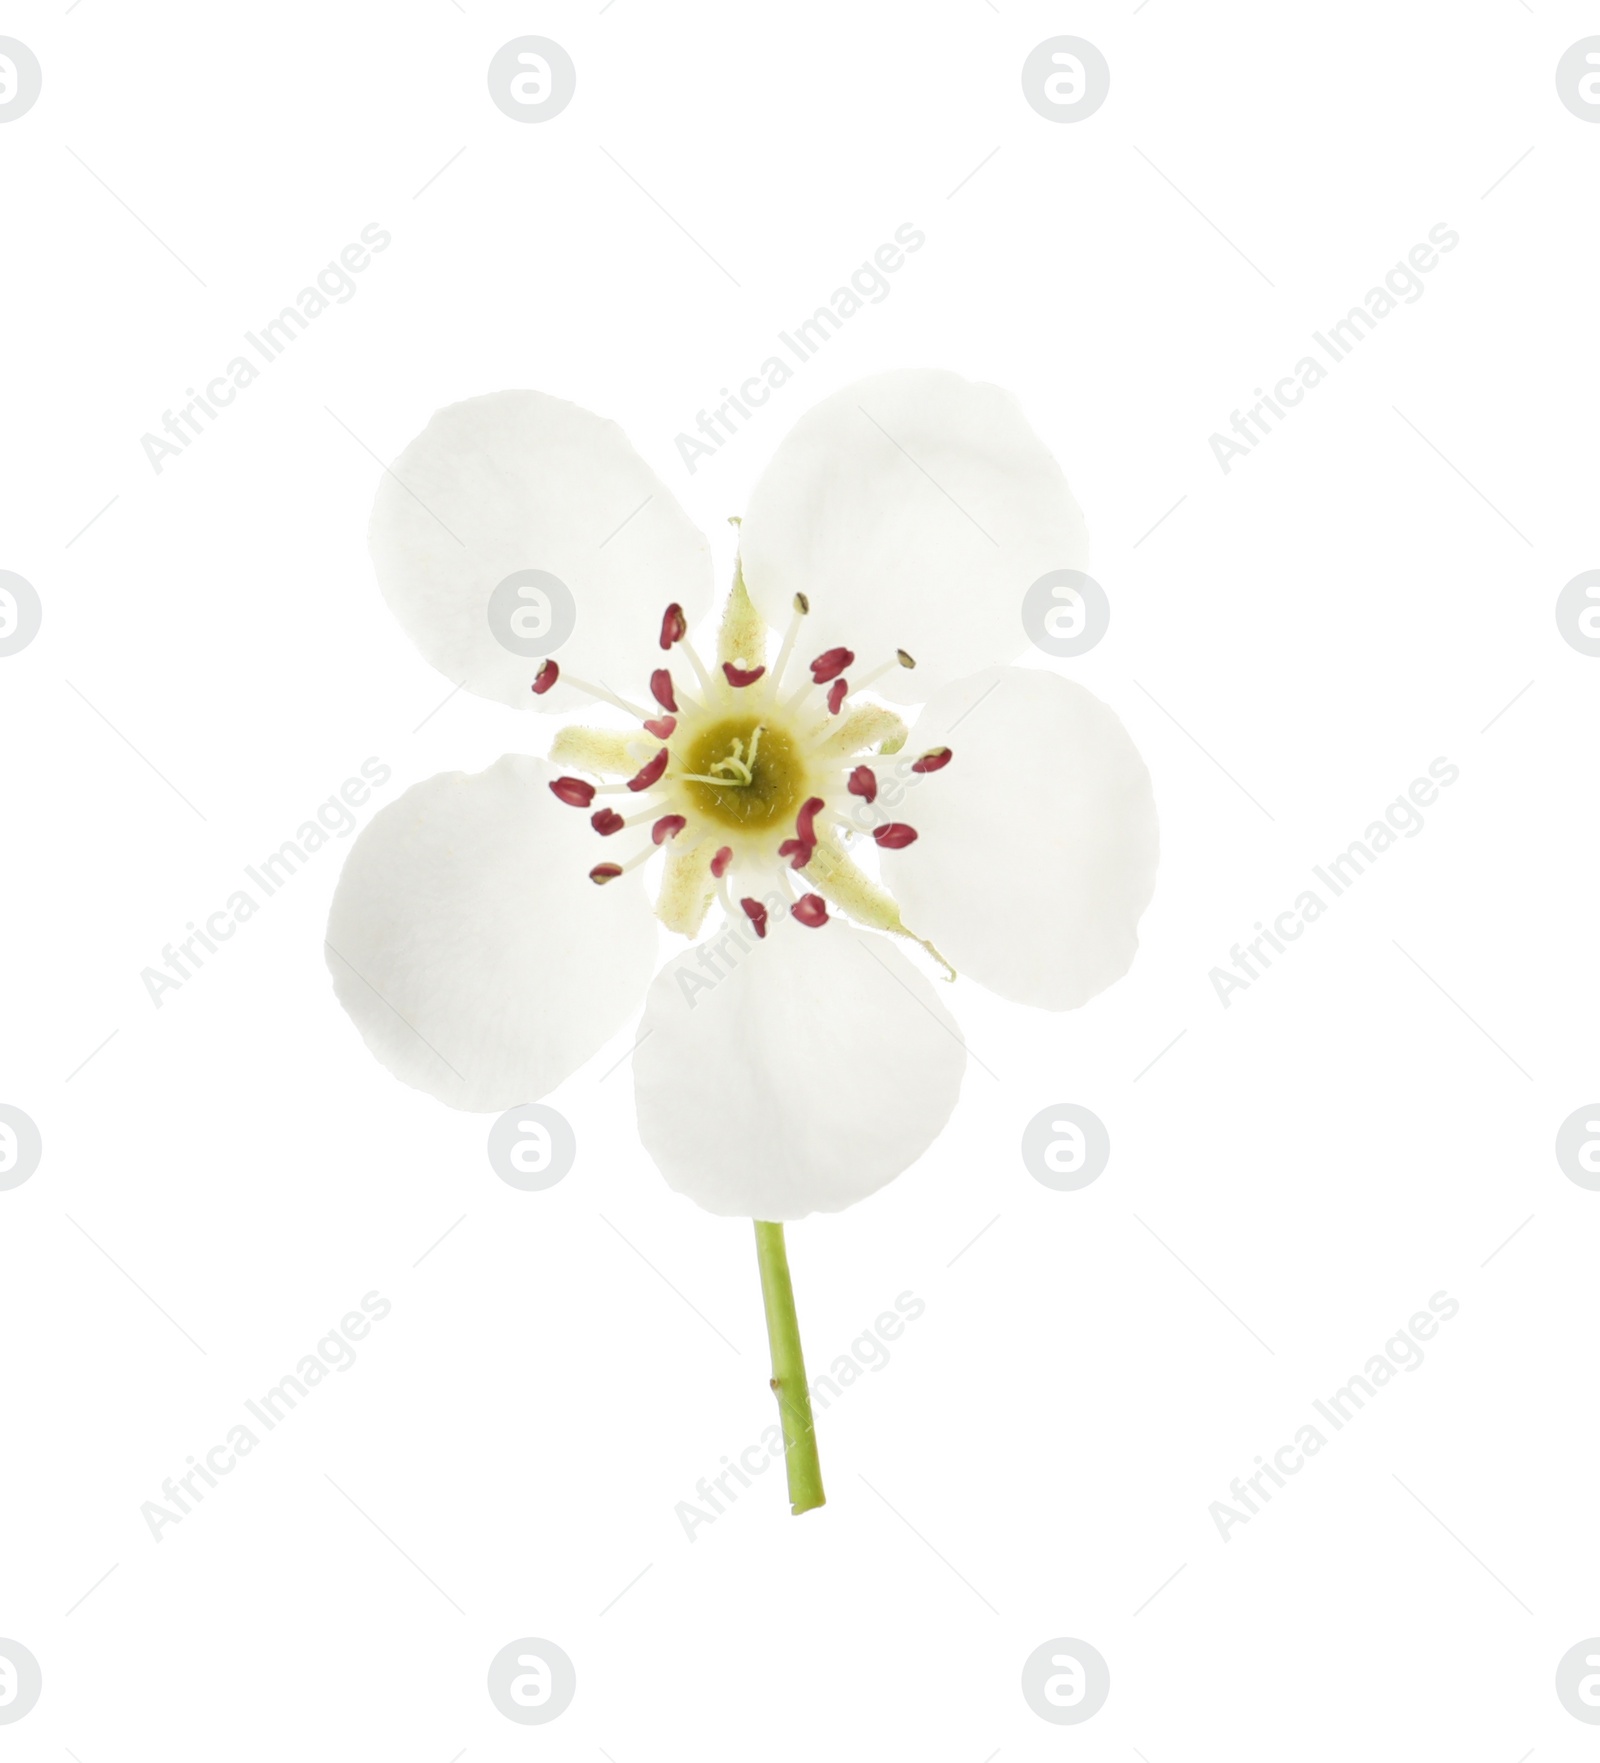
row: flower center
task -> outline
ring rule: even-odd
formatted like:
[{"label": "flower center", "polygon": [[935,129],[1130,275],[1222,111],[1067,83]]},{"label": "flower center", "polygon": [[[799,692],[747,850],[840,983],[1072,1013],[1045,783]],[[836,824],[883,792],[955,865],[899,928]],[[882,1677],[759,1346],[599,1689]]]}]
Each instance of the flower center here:
[{"label": "flower center", "polygon": [[[740,912],[759,939],[766,935],[770,912],[786,908],[800,924],[817,929],[829,922],[829,901],[867,927],[914,938],[952,973],[942,955],[904,926],[892,896],[853,861],[849,848],[863,833],[884,850],[900,850],[917,841],[917,832],[878,803],[878,772],[905,743],[906,728],[894,711],[852,698],[894,668],[916,665],[903,650],[850,681],[857,656],[842,645],[824,651],[809,662],[809,680],[786,688],[785,673],[810,604],[802,593],[771,668],[765,661],[767,634],[737,575],[718,646],[725,658],[712,670],[694,652],[681,606],[667,607],[659,638],[663,654],[677,650],[688,669],[662,666],[650,674],[649,692],[661,714],[653,714],[604,687],[565,676],[569,685],[636,718],[638,734],[568,728],[558,735],[551,757],[622,778],[597,785],[567,774],[549,784],[557,799],[590,813],[592,829],[606,841],[631,829],[642,843],[588,870],[597,885],[614,881],[669,846],[657,912],[668,927],[693,936],[715,895],[731,919]],[[949,747],[925,752],[902,769],[913,783],[950,763]],[[554,658],[544,661],[531,685],[537,696],[564,677]],[[740,890],[766,886],[764,898]],[[596,805],[601,794],[617,805]]]},{"label": "flower center", "polygon": [[716,721],[695,734],[683,749],[681,781],[690,803],[710,820],[733,829],[753,832],[776,825],[792,823],[806,793],[806,768],[794,736],[767,720],[741,716]]}]

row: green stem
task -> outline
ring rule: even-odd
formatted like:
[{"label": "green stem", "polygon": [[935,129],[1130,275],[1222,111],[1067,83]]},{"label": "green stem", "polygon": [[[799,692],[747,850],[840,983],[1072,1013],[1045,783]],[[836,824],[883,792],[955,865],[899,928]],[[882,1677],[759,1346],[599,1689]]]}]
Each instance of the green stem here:
[{"label": "green stem", "polygon": [[755,1221],[754,1226],[772,1363],[771,1385],[779,1404],[792,1513],[798,1515],[826,1503],[782,1223]]}]

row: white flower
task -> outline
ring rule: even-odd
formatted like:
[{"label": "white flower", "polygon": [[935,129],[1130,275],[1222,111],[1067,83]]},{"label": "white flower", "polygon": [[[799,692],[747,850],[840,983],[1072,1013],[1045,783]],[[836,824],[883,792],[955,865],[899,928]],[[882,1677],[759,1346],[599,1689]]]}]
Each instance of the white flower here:
[{"label": "white flower", "polygon": [[[966,1058],[959,1031],[925,971],[936,961],[1017,1002],[1056,1010],[1079,1006],[1128,970],[1157,864],[1157,826],[1147,771],[1116,716],[1088,692],[1051,672],[1006,666],[1027,645],[1018,608],[1037,576],[1084,562],[1083,520],[1061,473],[1008,394],[946,373],[897,371],[847,387],[801,418],[754,489],[739,532],[741,571],[705,660],[687,636],[712,605],[709,546],[614,424],[539,392],[501,392],[441,410],[383,480],[372,520],[371,544],[385,598],[419,648],[452,682],[520,709],[554,711],[596,698],[627,721],[560,729],[547,760],[510,754],[482,773],[434,776],[376,815],[350,852],[329,915],[329,963],[337,993],[373,1051],[398,1077],[458,1108],[493,1112],[546,1095],[645,1006],[633,1062],[641,1137],[671,1184],[713,1212],[779,1221],[847,1207],[888,1182],[927,1149],[954,1107]],[[547,571],[571,593],[574,628],[548,660],[524,658],[497,640],[487,610],[495,586],[521,570]],[[691,940],[716,907],[714,928],[657,973],[658,921]],[[894,707],[924,701],[910,732]]]}]

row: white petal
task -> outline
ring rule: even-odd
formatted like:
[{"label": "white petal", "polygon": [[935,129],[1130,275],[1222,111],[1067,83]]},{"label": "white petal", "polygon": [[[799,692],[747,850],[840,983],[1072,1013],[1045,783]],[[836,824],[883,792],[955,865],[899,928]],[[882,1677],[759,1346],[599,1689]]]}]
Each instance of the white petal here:
[{"label": "white petal", "polygon": [[795,592],[806,592],[813,611],[804,628],[802,661],[838,645],[856,652],[858,669],[875,665],[904,648],[918,662],[914,673],[895,669],[875,688],[897,702],[915,702],[975,668],[1013,659],[1027,646],[1020,611],[1027,588],[1049,570],[1083,567],[1088,555],[1083,519],[1064,476],[1008,392],[946,372],[902,370],[847,386],[808,412],[785,437],[751,495],[739,536],[747,590],[771,624],[784,628]]},{"label": "white petal", "polygon": [[1117,715],[1082,687],[1044,670],[1001,668],[980,673],[937,694],[913,729],[901,759],[907,765],[928,749],[949,745],[954,758],[938,773],[905,775],[906,794],[888,813],[918,829],[917,843],[883,855],[882,872],[912,932],[933,942],[958,970],[1009,1000],[1057,1010],[1077,1007],[1125,974],[1137,949],[1137,922],[1152,894],[1159,851],[1158,824],[1148,771]]},{"label": "white petal", "polygon": [[444,773],[414,786],[376,816],[355,841],[334,893],[327,934],[327,958],[336,993],[377,1058],[402,1080],[461,1110],[496,1111],[543,1096],[585,1062],[639,1006],[654,966],[658,937],[637,871],[601,887],[587,879],[601,846],[582,811],[563,805],[547,789],[555,770],[537,758],[508,755],[480,774]]},{"label": "white petal", "polygon": [[501,602],[500,629],[525,647],[554,655],[562,670],[638,701],[661,657],[657,643],[662,612],[677,600],[692,624],[710,603],[710,549],[666,488],[613,422],[543,393],[506,390],[441,409],[382,478],[368,534],[380,584],[392,611],[425,657],[447,677],[481,695],[520,708],[568,710],[583,700],[563,684],[537,699],[530,692],[540,655],[512,652],[491,629],[490,598],[497,586],[519,571],[538,570],[555,576],[570,593],[575,620],[570,638],[551,648],[536,598],[517,607],[522,636],[508,631]]},{"label": "white petal", "polygon": [[967,1054],[960,1033],[930,984],[884,937],[860,933],[836,920],[813,930],[778,915],[761,943],[745,932],[711,938],[669,963],[651,987],[634,1060],[639,1126],[643,1141],[671,1186],[715,1214],[780,1221],[847,1207],[879,1189],[919,1157],[941,1131],[956,1101]]}]

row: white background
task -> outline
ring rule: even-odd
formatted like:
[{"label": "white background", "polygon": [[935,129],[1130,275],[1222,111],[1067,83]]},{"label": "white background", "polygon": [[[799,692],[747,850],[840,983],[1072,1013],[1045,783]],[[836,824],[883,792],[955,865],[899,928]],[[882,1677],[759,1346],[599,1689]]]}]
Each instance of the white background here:
[{"label": "white background", "polygon": [[[1592,1417],[1599,1201],[1557,1168],[1556,1127],[1594,1097],[1596,662],[1561,641],[1554,595],[1596,557],[1596,128],[1556,101],[1555,61],[1600,15],[1557,0],[1309,7],[944,1],[926,6],[389,5],[132,8],[13,4],[0,21],[44,66],[40,103],[0,132],[5,358],[0,561],[39,590],[43,633],[0,668],[6,918],[0,1096],[39,1122],[44,1163],[0,1204],[4,1447],[0,1627],[41,1659],[44,1697],[0,1742],[17,1759],[697,1757],[1147,1758],[1590,1757],[1596,1740],[1555,1698],[1556,1660],[1600,1627]],[[487,1166],[485,1128],[390,1080],[334,1003],[320,949],[337,841],[157,1011],[138,975],[374,754],[405,784],[544,742],[549,726],[449,692],[388,617],[364,551],[376,475],[442,403],[505,386],[541,387],[618,419],[731,565],[728,525],[787,424],[835,387],[893,365],[944,366],[1012,388],[1065,467],[1088,517],[1112,630],[1070,673],[1115,706],[1149,762],[1163,822],[1163,866],[1132,973],[1076,1015],[1027,1013],[962,982],[951,995],[974,1055],[953,1125],[919,1164],[871,1202],[788,1233],[814,1372],[911,1290],[927,1313],[819,1422],[829,1506],[793,1521],[774,1471],[689,1543],[673,1508],[773,1419],[751,1233],[671,1195],[636,1142],[623,1035],[551,1099],[577,1130],[578,1167],[547,1194],[514,1193]],[[909,220],[928,244],[715,459],[688,475],[673,439]],[[394,1313],[200,1508],[154,1543],[141,1507],[373,1288]],[[394,244],[202,438],[157,476],[139,442],[372,221]],[[1442,754],[1461,778],[1263,979],[1222,1007],[1207,974]],[[1223,1542],[1207,1510],[1441,1289],[1461,1313],[1268,1507]],[[1442,221],[1461,243],[1271,437],[1224,475],[1207,441]],[[556,1640],[577,1664],[578,1697],[551,1726],[511,1726],[484,1693],[489,1658],[527,1634]],[[517,125],[487,99],[489,56],[523,32],[553,36],[577,63],[577,98],[548,125]],[[1085,1726],[1046,1726],[1019,1693],[1022,1660],[1054,1636],[1091,1640],[1111,1664],[1111,1698]],[[1082,1193],[1048,1192],[1021,1165],[1023,1125],[1068,1100],[1107,1122],[1111,1167]],[[1095,42],[1113,73],[1104,109],[1060,127],[1023,102],[1023,57],[1061,31]]]}]

